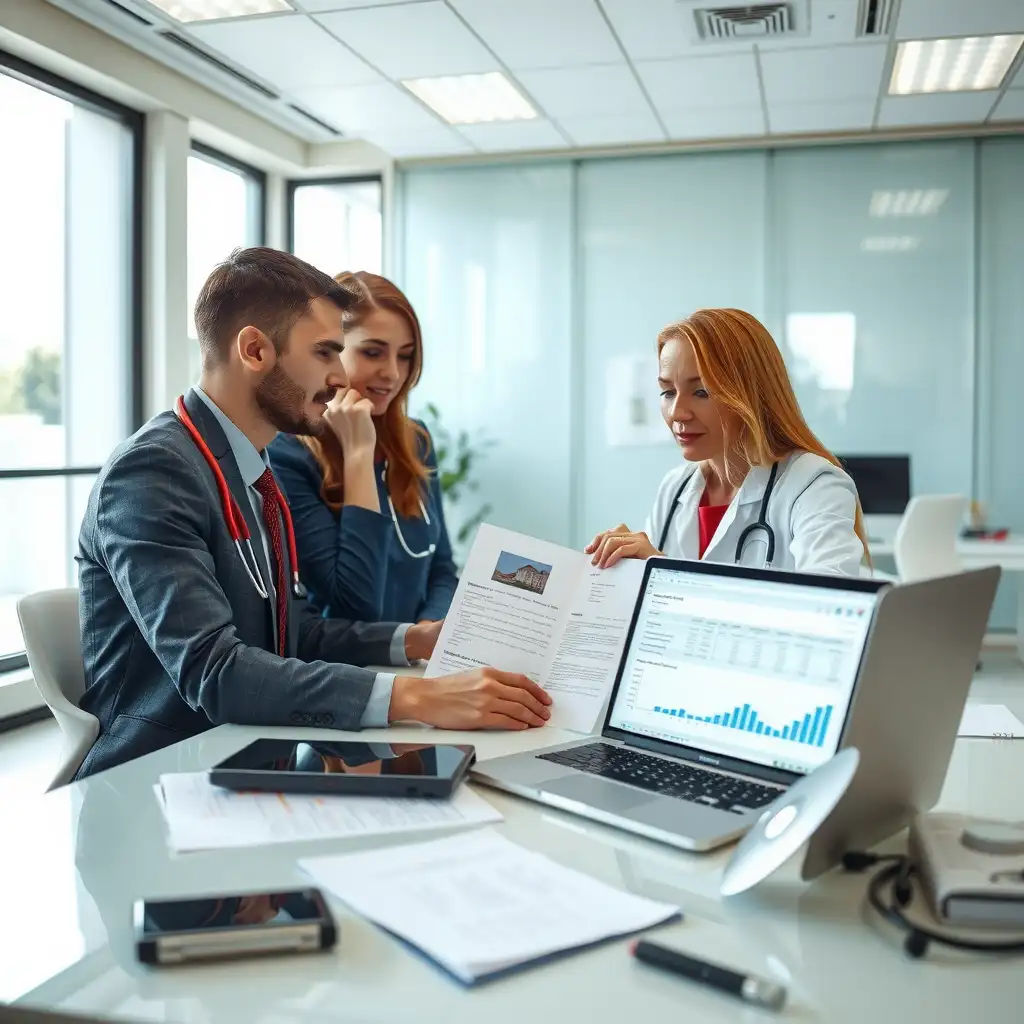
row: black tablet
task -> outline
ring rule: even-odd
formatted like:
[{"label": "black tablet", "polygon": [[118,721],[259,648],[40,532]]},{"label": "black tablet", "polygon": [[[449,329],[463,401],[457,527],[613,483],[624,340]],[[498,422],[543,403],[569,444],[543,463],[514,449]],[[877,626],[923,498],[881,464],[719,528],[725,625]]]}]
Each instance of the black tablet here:
[{"label": "black tablet", "polygon": [[261,739],[248,745],[210,769],[209,776],[212,784],[235,790],[380,796],[449,798],[476,759],[473,746],[399,743],[370,743],[283,739]]}]

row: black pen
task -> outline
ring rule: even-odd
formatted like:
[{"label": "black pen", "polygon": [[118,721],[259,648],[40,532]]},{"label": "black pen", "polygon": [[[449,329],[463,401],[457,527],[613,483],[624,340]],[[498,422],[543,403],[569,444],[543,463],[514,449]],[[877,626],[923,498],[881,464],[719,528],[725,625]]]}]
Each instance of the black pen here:
[{"label": "black pen", "polygon": [[783,986],[754,976],[741,974],[722,966],[702,961],[660,945],[641,939],[632,946],[632,953],[638,960],[731,994],[750,1004],[767,1009],[778,1010],[783,1007],[788,993]]}]

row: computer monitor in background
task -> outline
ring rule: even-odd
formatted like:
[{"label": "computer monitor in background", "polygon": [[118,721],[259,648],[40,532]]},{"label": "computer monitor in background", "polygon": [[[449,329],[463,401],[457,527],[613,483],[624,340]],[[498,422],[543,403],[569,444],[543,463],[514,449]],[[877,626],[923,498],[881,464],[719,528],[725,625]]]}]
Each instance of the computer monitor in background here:
[{"label": "computer monitor in background", "polygon": [[870,540],[892,542],[898,524],[911,496],[910,455],[838,455],[839,460],[856,485],[865,519],[865,524]]}]

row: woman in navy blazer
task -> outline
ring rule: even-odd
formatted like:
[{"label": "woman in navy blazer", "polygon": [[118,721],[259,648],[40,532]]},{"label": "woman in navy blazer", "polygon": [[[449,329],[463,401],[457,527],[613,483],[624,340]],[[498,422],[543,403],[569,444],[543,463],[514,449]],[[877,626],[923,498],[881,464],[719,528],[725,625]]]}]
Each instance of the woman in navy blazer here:
[{"label": "woman in navy blazer", "polygon": [[293,516],[299,561],[311,603],[326,617],[344,617],[367,621],[423,622],[445,617],[458,583],[444,519],[435,452],[426,426],[407,416],[407,394],[420,378],[423,360],[421,327],[410,303],[396,286],[378,274],[340,274],[335,280],[357,295],[358,301],[346,315],[343,360],[350,387],[335,394],[316,436],[278,435],[268,450],[275,474],[286,495]]}]

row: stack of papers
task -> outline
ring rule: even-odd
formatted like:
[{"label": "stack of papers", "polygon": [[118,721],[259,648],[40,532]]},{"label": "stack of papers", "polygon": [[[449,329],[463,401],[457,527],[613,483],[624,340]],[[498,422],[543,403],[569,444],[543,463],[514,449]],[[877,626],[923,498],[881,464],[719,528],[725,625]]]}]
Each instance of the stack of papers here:
[{"label": "stack of papers", "polygon": [[300,860],[300,866],[322,887],[330,890],[357,912],[413,945],[465,984],[472,984],[561,953],[642,930],[680,916],[677,907],[628,894],[511,843],[490,828],[459,836],[381,850]]},{"label": "stack of papers", "polygon": [[206,773],[162,775],[156,793],[168,826],[170,845],[177,853],[319,839],[381,836],[398,833],[501,822],[503,816],[475,792],[462,785],[450,800],[353,796],[319,796],[229,791],[211,784]]},{"label": "stack of papers", "polygon": [[968,704],[965,708],[958,731],[958,736],[965,737],[1008,738],[1024,738],[1024,726],[1005,705],[985,704]]}]

